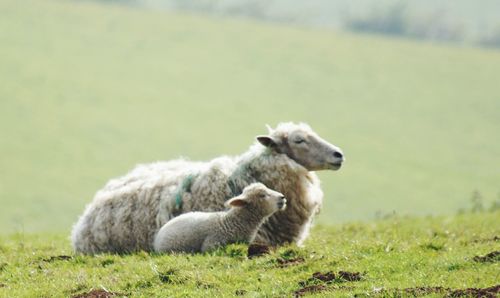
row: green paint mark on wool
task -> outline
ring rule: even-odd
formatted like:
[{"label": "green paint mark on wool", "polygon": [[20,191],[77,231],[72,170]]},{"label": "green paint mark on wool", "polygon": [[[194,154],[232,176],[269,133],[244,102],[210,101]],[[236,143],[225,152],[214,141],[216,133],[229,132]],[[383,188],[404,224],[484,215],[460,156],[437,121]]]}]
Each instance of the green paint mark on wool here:
[{"label": "green paint mark on wool", "polygon": [[175,208],[177,209],[181,209],[182,205],[182,194],[185,192],[189,192],[191,191],[191,187],[197,175],[191,174],[190,174],[183,180],[175,196]]},{"label": "green paint mark on wool", "polygon": [[228,177],[227,183],[231,191],[231,194],[227,199],[234,197],[242,193],[242,190],[238,185],[237,181],[245,181],[249,182],[253,180],[251,174],[252,174],[249,161],[239,166],[232,174],[229,178]]}]

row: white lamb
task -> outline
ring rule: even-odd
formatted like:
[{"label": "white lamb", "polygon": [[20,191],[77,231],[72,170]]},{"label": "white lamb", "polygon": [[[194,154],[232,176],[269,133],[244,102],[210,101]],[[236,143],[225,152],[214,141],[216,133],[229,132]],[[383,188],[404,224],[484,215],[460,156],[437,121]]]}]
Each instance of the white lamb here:
[{"label": "white lamb", "polygon": [[272,189],[284,194],[287,199],[287,211],[277,212],[259,227],[255,241],[272,246],[288,243],[301,244],[308,234],[313,217],[321,207],[323,195],[318,177],[313,171],[324,170],[339,170],[344,160],[343,153],[339,148],[323,140],[307,124],[282,123],[275,129],[269,129],[269,134],[257,137],[258,142],[242,155],[233,157],[224,156],[216,158],[208,162],[196,162],[181,160],[140,165],[125,176],[112,180],[96,194],[93,202],[89,204],[72,230],[72,243],[76,252],[90,254],[105,252],[126,253],[140,250],[151,251],[157,233],[164,224],[181,214],[196,211],[225,211],[225,201],[240,194],[245,187],[258,181]]},{"label": "white lamb", "polygon": [[285,209],[286,199],[281,193],[271,190],[261,183],[253,183],[245,188],[242,194],[225,202],[226,207],[230,207],[229,211],[213,212],[192,212],[180,215],[165,224],[158,233],[154,242],[154,251],[159,252],[205,252],[230,243],[249,243],[253,241],[261,224],[276,211]]}]

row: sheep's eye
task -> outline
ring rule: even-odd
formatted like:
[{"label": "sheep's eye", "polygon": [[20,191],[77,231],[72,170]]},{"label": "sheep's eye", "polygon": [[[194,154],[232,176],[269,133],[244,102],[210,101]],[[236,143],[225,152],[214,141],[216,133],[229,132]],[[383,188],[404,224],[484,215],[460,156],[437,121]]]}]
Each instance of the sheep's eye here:
[{"label": "sheep's eye", "polygon": [[303,139],[297,139],[293,141],[295,142],[294,143],[298,144],[305,143],[307,142]]},{"label": "sheep's eye", "polygon": [[265,193],[261,193],[260,196],[260,198],[265,198],[266,196],[266,194]]}]

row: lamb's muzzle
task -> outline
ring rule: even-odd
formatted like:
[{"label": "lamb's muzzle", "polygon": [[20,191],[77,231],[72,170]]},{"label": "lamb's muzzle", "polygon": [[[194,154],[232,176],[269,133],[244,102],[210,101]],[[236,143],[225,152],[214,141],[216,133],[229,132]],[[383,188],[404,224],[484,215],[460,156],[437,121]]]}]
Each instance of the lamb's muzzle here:
[{"label": "lamb's muzzle", "polygon": [[277,206],[278,204],[278,209],[280,210],[284,210],[286,207],[286,203],[287,201],[285,197],[284,196],[278,201]]}]

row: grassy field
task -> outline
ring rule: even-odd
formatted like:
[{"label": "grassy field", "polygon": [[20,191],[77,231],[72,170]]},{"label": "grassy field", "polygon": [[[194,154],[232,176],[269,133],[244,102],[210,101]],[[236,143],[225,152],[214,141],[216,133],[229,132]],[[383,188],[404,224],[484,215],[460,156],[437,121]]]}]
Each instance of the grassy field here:
[{"label": "grassy field", "polygon": [[[320,172],[325,192],[325,205],[318,222],[325,224],[372,219],[376,212],[420,215],[433,214],[450,214],[467,205],[472,192],[477,189],[487,203],[496,199],[500,190],[500,141],[500,90],[498,83],[500,52],[469,48],[457,48],[417,42],[239,21],[155,12],[94,3],[48,0],[2,0],[0,8],[0,233],[25,232],[47,232],[68,233],[72,224],[96,191],[110,178],[124,174],[136,164],[185,156],[195,159],[207,159],[223,154],[238,154],[246,150],[256,135],[265,133],[264,125],[293,120],[307,122],[324,138],[343,148],[348,160],[341,172]],[[64,241],[54,237],[57,248]]]},{"label": "grassy field", "polygon": [[489,290],[492,298],[500,292],[499,212],[495,213],[465,214],[459,216],[415,219],[398,217],[369,223],[355,223],[315,228],[303,248],[286,246],[260,257],[247,258],[247,247],[243,245],[231,245],[207,255],[159,255],[143,253],[122,256],[116,255],[74,256],[64,235],[38,234],[34,235],[22,234],[0,237],[0,297],[69,297],[91,292],[109,295],[106,291],[129,297],[289,297],[310,293],[326,297],[388,297],[418,297],[422,296],[441,297],[479,297],[474,289],[497,287]]}]

